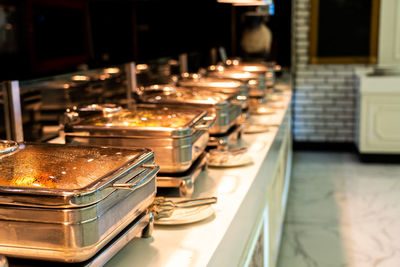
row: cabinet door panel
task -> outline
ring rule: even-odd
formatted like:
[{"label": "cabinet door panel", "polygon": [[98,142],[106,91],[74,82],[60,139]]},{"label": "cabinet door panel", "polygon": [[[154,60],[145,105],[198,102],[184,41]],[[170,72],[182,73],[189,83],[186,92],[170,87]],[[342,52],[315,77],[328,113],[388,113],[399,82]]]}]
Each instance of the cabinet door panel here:
[{"label": "cabinet door panel", "polygon": [[362,148],[363,152],[374,152],[376,153],[385,152],[400,153],[400,125],[399,121],[400,115],[400,96],[387,95],[385,96],[365,96],[363,99],[363,105],[365,129],[361,134]]}]

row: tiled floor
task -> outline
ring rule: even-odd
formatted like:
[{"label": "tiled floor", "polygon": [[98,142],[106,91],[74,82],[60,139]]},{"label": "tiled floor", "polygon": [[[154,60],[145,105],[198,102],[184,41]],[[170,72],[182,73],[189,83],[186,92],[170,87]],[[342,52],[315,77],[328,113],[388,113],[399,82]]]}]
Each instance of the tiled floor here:
[{"label": "tiled floor", "polygon": [[400,164],[365,164],[360,162],[356,154],[336,152],[295,152],[294,157],[291,184],[279,258],[277,267],[340,267],[344,266],[355,267],[400,267]]}]

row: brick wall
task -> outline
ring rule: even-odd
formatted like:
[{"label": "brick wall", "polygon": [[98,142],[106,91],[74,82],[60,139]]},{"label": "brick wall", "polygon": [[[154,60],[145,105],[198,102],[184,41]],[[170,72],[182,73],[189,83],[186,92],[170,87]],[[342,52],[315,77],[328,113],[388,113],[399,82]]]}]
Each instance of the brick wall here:
[{"label": "brick wall", "polygon": [[294,112],[293,121],[293,135],[295,141],[304,142],[354,142],[355,112],[355,71],[369,67],[366,65],[342,65],[332,64],[328,65],[316,64],[309,64],[309,58],[308,54],[309,44],[309,34],[310,0],[292,0],[293,6],[292,29],[292,55],[294,82],[294,97],[293,108]]}]

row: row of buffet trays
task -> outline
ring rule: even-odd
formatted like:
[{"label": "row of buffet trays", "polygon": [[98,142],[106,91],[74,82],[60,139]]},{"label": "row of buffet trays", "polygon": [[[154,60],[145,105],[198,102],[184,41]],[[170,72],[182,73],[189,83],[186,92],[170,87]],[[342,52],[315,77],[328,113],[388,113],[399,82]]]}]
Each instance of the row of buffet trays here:
[{"label": "row of buffet trays", "polygon": [[10,262],[19,265],[42,265],[53,261],[83,265],[102,265],[115,253],[116,249],[136,236],[150,236],[153,226],[154,217],[149,207],[153,206],[158,187],[178,188],[181,197],[190,197],[193,192],[196,178],[212,161],[214,165],[225,166],[228,156],[244,152],[245,148],[232,149],[249,124],[249,118],[254,114],[262,114],[267,106],[269,93],[273,89],[276,66],[264,63],[246,63],[233,60],[223,65],[211,66],[201,73],[183,75],[173,83],[153,85],[139,88],[135,93],[136,104],[130,110],[114,104],[91,104],[66,111],[64,119],[65,145],[31,143],[1,142],[0,213],[0,253],[10,258]]}]

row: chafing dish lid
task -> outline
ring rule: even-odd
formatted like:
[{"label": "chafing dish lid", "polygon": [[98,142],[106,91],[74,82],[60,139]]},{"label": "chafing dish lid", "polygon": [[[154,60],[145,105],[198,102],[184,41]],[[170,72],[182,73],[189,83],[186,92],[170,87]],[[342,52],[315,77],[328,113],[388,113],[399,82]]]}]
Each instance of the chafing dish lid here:
[{"label": "chafing dish lid", "polygon": [[[146,184],[158,171],[159,167],[154,165],[154,153],[146,148],[128,149],[50,144],[21,143],[17,144],[14,142],[10,151],[10,145],[1,145],[0,148],[7,148],[0,155],[0,204],[19,206],[49,208],[62,208],[81,207],[91,205],[100,201],[107,197],[113,192],[120,189],[120,185],[127,186],[129,190],[134,190],[142,184]],[[2,141],[1,143],[12,143],[12,141]]]},{"label": "chafing dish lid", "polygon": [[62,191],[82,189],[91,186],[103,178],[119,170],[124,166],[130,163],[137,161],[144,153],[150,152],[145,149],[125,149],[98,147],[89,147],[66,145],[23,143],[15,144],[15,149],[6,151],[0,154],[0,193],[7,189],[18,189],[19,192],[25,188],[36,189],[58,189]]},{"label": "chafing dish lid", "polygon": [[182,103],[195,104],[218,105],[227,105],[231,98],[237,97],[233,93],[232,95],[213,91],[201,88],[201,89],[181,87],[175,87],[174,90],[162,91],[147,90],[145,87],[142,92],[141,99],[147,102],[156,103]]},{"label": "chafing dish lid", "polygon": [[182,136],[191,135],[192,131],[196,130],[198,125],[206,124],[210,118],[205,116],[209,113],[201,109],[182,107],[170,105],[144,104],[140,104],[131,109],[122,109],[117,112],[105,113],[89,117],[82,117],[65,126],[66,132],[76,132],[81,130],[102,135],[139,136],[146,136],[150,137],[163,136]]}]

